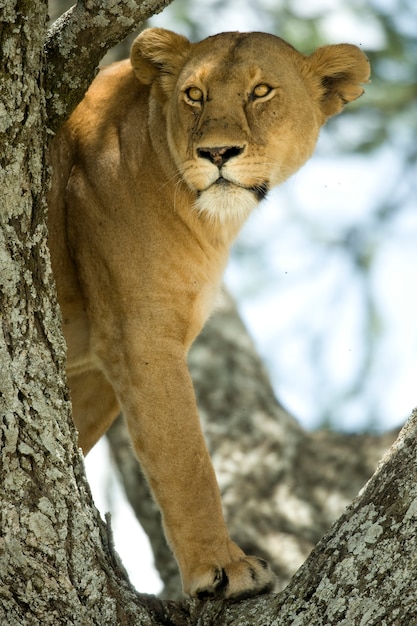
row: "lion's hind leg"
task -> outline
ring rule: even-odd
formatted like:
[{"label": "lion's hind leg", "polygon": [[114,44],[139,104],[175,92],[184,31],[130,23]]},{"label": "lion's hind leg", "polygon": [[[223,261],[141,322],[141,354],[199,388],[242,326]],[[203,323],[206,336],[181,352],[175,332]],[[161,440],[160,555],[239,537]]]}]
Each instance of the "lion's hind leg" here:
[{"label": "lion's hind leg", "polygon": [[98,370],[90,370],[76,375],[69,376],[68,381],[70,389],[73,409],[73,418],[79,434],[79,444],[86,455],[98,440],[108,429],[120,411],[113,389],[102,373]]}]

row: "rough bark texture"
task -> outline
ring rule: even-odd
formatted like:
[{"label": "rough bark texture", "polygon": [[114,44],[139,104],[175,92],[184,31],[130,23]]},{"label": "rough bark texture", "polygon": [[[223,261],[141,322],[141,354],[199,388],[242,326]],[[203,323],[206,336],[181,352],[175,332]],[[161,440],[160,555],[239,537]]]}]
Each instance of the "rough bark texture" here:
[{"label": "rough bark texture", "polygon": [[417,455],[415,442],[417,434],[417,411],[415,411],[373,476],[359,496],[320,542],[286,589],[280,595],[260,598],[236,605],[219,606],[215,618],[213,614],[217,608],[207,606],[199,618],[205,626],[216,624],[248,626],[322,626],[328,625],[349,626],[404,626],[417,624],[417,592],[415,582],[417,574],[417,557],[415,531],[417,519]]},{"label": "rough bark texture", "polygon": [[9,626],[73,624],[107,624],[130,623],[139,618],[143,624],[164,623],[166,610],[157,602],[146,605],[130,586],[113,550],[110,534],[93,506],[71,418],[64,373],[65,351],[49,261],[45,226],[46,152],[47,148],[45,99],[41,89],[44,63],[43,47],[47,14],[47,3],[15,3],[10,1],[3,7],[0,34],[2,103],[1,116],[0,194],[2,199],[0,230],[0,292],[1,296],[0,375],[1,454],[0,460],[0,624]]},{"label": "rough bark texture", "polygon": [[[2,425],[0,481],[3,487],[1,496],[1,624],[22,624],[26,618],[43,620],[47,608],[55,619],[70,597],[77,599],[76,587],[85,588],[95,580],[90,553],[85,561],[81,559],[73,540],[78,534],[89,543],[89,537],[99,533],[98,520],[84,512],[84,501],[89,501],[88,490],[82,478],[82,463],[76,448],[64,378],[64,345],[60,333],[59,316],[53,292],[46,240],[44,191],[45,185],[44,167],[46,147],[45,101],[39,86],[42,82],[43,45],[46,17],[46,4],[18,8],[8,3],[2,17],[1,45],[2,89],[5,95],[2,119],[1,194],[3,201],[1,216],[1,268],[0,272],[2,332],[0,336],[1,375],[0,392]],[[98,569],[103,583],[100,563]]]},{"label": "rough bark texture", "polygon": [[143,22],[154,14],[158,13],[173,0],[80,0],[53,24],[47,35],[45,46],[48,62],[46,68],[45,80],[47,99],[48,125],[50,129],[56,130],[62,122],[71,112],[80,101],[96,73],[98,64],[108,49],[123,39],[129,32],[140,27]]},{"label": "rough bark texture", "polygon": [[[46,103],[42,88],[45,83],[43,47],[47,8],[46,2],[20,2],[8,0],[2,3],[0,31],[0,81],[3,95],[0,109],[1,155],[0,289],[1,299],[0,366],[0,484],[0,623],[10,626],[74,624],[79,626],[127,624],[156,625],[307,625],[334,624],[387,625],[416,623],[417,592],[416,588],[417,454],[416,450],[417,412],[409,422],[362,493],[317,546],[283,593],[240,603],[200,602],[168,603],[134,592],[112,547],[111,533],[93,507],[71,420],[64,376],[64,349],[48,257],[45,226],[46,152]],[[258,361],[245,359],[252,349],[246,336],[227,312],[215,318],[191,357],[203,418],[209,406],[218,421],[205,421],[232,530],[241,543],[273,556],[282,584],[349,498],[349,481],[336,479],[341,462],[337,449],[348,459],[348,446],[341,440],[307,436],[276,403]],[[62,104],[73,77],[78,100],[91,73],[77,37],[85,28],[82,17],[74,31],[65,18],[55,34],[60,55],[67,60],[66,77],[49,75],[47,86],[58,91],[51,107],[56,123],[73,105]],[[123,8],[140,7],[134,0],[101,2],[89,0],[78,4],[79,16],[96,16],[89,32],[90,52],[96,59],[101,35],[109,26],[109,15],[126,18]],[[350,461],[352,469],[371,463],[364,440],[355,440],[358,452]],[[294,548],[294,557],[279,557],[289,541]],[[162,4],[142,2],[149,14]],[[220,362],[226,357],[227,375],[221,375]],[[48,53],[54,49],[51,38]]]}]

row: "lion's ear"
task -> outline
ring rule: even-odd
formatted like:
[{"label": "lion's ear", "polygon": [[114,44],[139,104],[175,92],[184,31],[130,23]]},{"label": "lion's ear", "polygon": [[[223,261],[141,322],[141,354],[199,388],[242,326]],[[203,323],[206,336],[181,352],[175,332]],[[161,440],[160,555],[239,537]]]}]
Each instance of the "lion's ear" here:
[{"label": "lion's ear", "polygon": [[152,83],[158,76],[176,76],[184,64],[191,46],[190,42],[184,37],[171,31],[161,28],[149,28],[140,33],[133,43],[131,49],[130,60],[135,73],[141,82],[148,84]]},{"label": "lion's ear", "polygon": [[366,55],[356,46],[349,44],[338,44],[321,47],[308,57],[309,69],[318,80],[320,95],[320,105],[325,119],[340,112],[345,104],[356,99],[362,95],[364,91],[360,84],[368,82],[370,74],[370,66]]}]

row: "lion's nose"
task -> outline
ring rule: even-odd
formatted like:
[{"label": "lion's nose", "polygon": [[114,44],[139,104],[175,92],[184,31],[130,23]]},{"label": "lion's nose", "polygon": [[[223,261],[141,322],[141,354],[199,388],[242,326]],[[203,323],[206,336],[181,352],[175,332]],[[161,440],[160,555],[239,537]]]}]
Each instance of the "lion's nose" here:
[{"label": "lion's nose", "polygon": [[207,159],[218,167],[222,167],[227,161],[234,157],[239,155],[243,152],[244,148],[239,146],[224,146],[222,147],[208,147],[198,148],[197,151],[198,157],[202,158]]}]

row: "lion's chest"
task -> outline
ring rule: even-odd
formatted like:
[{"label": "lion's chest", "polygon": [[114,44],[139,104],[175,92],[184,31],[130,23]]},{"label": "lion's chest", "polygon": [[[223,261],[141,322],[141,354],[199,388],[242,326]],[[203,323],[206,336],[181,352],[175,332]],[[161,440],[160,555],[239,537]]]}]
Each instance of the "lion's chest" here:
[{"label": "lion's chest", "polygon": [[219,286],[216,281],[216,284],[206,285],[201,289],[197,297],[196,297],[191,305],[189,313],[190,313],[188,331],[185,343],[187,348],[188,348],[201,331],[203,327],[216,305],[219,294]]}]

